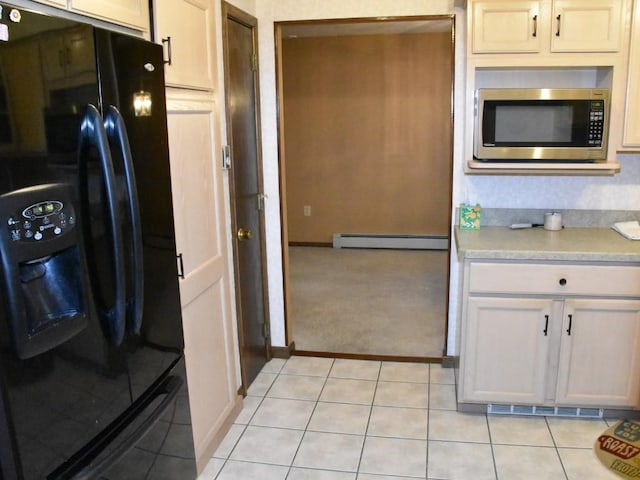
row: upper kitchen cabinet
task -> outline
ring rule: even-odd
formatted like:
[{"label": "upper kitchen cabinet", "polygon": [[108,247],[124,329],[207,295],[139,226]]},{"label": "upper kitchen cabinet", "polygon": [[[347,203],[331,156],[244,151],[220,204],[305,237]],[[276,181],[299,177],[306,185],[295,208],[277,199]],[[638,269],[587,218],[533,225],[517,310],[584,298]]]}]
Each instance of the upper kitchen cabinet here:
[{"label": "upper kitchen cabinet", "polygon": [[72,10],[81,13],[94,17],[113,22],[139,30],[144,31],[149,31],[149,5],[147,0],[71,0],[69,3]]},{"label": "upper kitchen cabinet", "polygon": [[150,24],[149,9],[149,4],[147,0],[35,0],[39,3],[50,5],[113,23],[144,32],[148,32]]},{"label": "upper kitchen cabinet", "polygon": [[492,53],[606,52],[615,52],[620,50],[623,36],[623,26],[624,0],[566,0],[544,1],[485,0],[470,2],[470,26],[472,34],[472,53]]},{"label": "upper kitchen cabinet", "polygon": [[471,3],[469,10],[472,14],[471,28],[473,53],[538,52],[541,47],[539,21],[541,5],[539,1],[480,1]]},{"label": "upper kitchen cabinet", "polygon": [[636,150],[640,149],[640,90],[638,87],[638,78],[640,78],[640,0],[636,0],[633,13],[631,39],[628,61],[629,65],[626,99],[626,110],[622,144],[623,148]]},{"label": "upper kitchen cabinet", "polygon": [[157,42],[161,39],[165,49],[165,78],[168,86],[205,90],[212,90],[214,86],[215,70],[213,62],[216,57],[215,53],[214,25],[213,5],[210,0],[163,0],[154,2],[154,11],[156,30],[155,38]]}]

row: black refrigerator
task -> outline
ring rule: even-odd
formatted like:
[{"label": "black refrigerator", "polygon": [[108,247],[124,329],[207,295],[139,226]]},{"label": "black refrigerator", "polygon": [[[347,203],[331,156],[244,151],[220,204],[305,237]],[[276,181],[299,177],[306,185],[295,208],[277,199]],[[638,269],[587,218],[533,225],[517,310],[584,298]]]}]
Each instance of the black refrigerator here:
[{"label": "black refrigerator", "polygon": [[196,472],[183,354],[184,348],[179,291],[180,259],[176,253],[170,179],[162,47],[138,38],[105,30],[90,25],[1,4],[0,19],[0,395],[0,479],[133,479],[195,480]]}]

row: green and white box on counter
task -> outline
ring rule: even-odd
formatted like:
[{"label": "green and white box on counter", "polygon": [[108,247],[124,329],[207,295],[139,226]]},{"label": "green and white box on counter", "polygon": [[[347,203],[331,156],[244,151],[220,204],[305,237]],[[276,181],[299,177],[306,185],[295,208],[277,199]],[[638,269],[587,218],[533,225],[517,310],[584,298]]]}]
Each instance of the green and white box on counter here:
[{"label": "green and white box on counter", "polygon": [[461,204],[459,208],[460,215],[459,218],[459,227],[462,229],[479,229],[481,224],[482,211],[481,206],[477,204],[475,205]]}]

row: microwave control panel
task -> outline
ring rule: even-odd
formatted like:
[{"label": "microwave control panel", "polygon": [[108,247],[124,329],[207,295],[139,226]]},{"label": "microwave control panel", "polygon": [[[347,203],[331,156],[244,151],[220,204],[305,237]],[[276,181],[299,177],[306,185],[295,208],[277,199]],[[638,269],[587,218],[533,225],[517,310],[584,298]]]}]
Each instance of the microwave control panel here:
[{"label": "microwave control panel", "polygon": [[605,112],[604,105],[604,100],[591,100],[589,108],[589,117],[588,140],[588,145],[598,146],[602,145],[604,122],[604,116]]}]

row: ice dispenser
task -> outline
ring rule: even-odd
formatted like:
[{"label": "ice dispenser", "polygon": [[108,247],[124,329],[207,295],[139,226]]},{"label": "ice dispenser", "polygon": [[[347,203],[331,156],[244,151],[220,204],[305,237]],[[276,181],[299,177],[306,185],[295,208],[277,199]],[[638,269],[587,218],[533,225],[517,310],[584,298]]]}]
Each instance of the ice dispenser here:
[{"label": "ice dispenser", "polygon": [[49,350],[63,343],[85,328],[87,321],[88,287],[86,279],[86,267],[76,215],[73,203],[74,189],[70,185],[59,183],[34,186],[10,192],[0,196],[0,218],[5,227],[0,232],[0,249],[3,270],[4,298],[9,316],[6,320],[8,324],[16,354],[24,360]]}]

